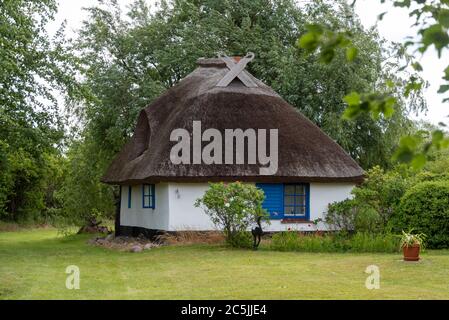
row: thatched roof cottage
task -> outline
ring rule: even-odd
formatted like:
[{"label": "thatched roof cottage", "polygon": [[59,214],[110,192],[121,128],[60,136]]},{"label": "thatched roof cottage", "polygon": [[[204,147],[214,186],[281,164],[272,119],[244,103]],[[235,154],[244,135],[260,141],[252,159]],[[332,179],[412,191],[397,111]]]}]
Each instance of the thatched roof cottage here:
[{"label": "thatched roof cottage", "polygon": [[[209,182],[224,181],[241,181],[255,184],[266,192],[264,206],[270,214],[271,223],[268,230],[276,231],[291,228],[302,230],[313,230],[317,227],[310,222],[323,217],[329,203],[347,198],[355,185],[362,181],[364,172],[354,160],[334,141],[269,87],[248,73],[243,67],[253,58],[248,56],[240,60],[226,57],[198,60],[198,68],[140,112],[134,135],[112,162],[103,178],[103,182],[121,186],[120,213],[117,218],[122,231],[149,232],[160,230],[174,231],[183,230],[209,230],[213,228],[209,219],[200,209],[193,206],[196,199],[202,196]],[[191,139],[183,155],[173,148],[183,139]],[[244,150],[237,146],[238,134],[233,137],[231,128],[236,133],[243,133]],[[208,159],[204,158],[207,146],[213,140],[216,144]],[[257,139],[266,138],[266,145],[261,145]],[[251,148],[250,142],[258,144]],[[319,224],[318,229],[325,228]]]}]

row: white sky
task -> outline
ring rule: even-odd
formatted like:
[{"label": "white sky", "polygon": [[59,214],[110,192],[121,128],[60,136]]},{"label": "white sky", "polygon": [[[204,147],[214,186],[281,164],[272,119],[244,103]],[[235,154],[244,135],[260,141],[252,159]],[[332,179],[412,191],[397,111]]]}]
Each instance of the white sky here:
[{"label": "white sky", "polygon": [[[371,27],[376,23],[377,17],[380,13],[387,11],[382,21],[378,21],[378,29],[381,36],[388,40],[398,42],[402,41],[407,36],[413,35],[413,31],[410,27],[414,21],[408,16],[408,10],[399,8],[395,8],[388,4],[381,4],[380,0],[358,0],[356,3],[356,12],[365,27]],[[426,120],[436,124],[443,122],[449,125],[449,103],[442,104],[442,95],[436,93],[442,81],[443,69],[449,64],[449,55],[446,51],[439,60],[436,53],[433,48],[429,48],[425,54],[419,60],[424,69],[422,77],[430,83],[430,87],[426,89],[424,94],[428,104],[428,110],[427,114],[420,114],[412,118]],[[97,0],[59,0],[59,10],[55,21],[48,26],[48,32],[54,33],[63,20],[67,20],[67,29],[72,32],[80,27],[82,22],[86,15],[82,8],[91,6],[96,4]],[[130,0],[120,0],[124,7],[132,1]],[[149,2],[154,4],[155,0],[147,0]]]}]

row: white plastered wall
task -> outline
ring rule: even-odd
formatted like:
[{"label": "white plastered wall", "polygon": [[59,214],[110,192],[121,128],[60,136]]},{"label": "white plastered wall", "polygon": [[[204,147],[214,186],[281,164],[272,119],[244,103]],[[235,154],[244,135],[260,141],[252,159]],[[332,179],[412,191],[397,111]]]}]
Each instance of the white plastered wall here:
[{"label": "white plastered wall", "polygon": [[[208,183],[162,183],[156,185],[155,209],[142,209],[142,185],[132,187],[133,188],[131,209],[128,209],[128,186],[122,186],[121,217],[121,224],[128,226],[136,226],[151,229],[158,229],[171,231],[182,230],[214,230],[215,228],[208,217],[201,208],[194,207],[195,200],[203,196],[208,187]],[[310,221],[320,218],[324,218],[329,203],[343,200],[350,197],[354,184],[346,183],[310,183]],[[271,220],[271,225],[263,225],[264,231],[281,231],[289,229],[304,231],[323,230],[327,229],[323,223],[316,225],[310,223],[300,223],[284,224],[279,220]]]},{"label": "white plastered wall", "polygon": [[131,203],[131,208],[128,208],[128,186],[122,186],[121,190],[121,202],[120,219],[121,225],[126,226],[142,227],[144,228],[151,229],[168,230],[169,222],[169,203],[168,183],[158,183],[155,188],[155,208],[143,208],[142,199],[142,185],[136,185],[132,186]]},{"label": "white plastered wall", "polygon": [[170,231],[181,230],[214,230],[215,228],[209,218],[201,208],[194,207],[194,204],[197,199],[203,196],[208,187],[208,183],[169,183],[169,196],[170,206],[169,229]]}]

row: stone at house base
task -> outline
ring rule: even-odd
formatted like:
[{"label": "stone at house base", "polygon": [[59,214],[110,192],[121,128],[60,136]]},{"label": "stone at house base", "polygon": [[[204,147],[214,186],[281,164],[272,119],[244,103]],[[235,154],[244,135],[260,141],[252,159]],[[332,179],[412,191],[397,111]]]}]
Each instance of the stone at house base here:
[{"label": "stone at house base", "polygon": [[96,237],[89,240],[88,243],[91,245],[99,246],[110,249],[121,251],[136,252],[140,252],[144,250],[147,250],[161,246],[161,244],[144,237],[134,237],[120,236],[116,237],[113,235],[109,235],[105,237]]},{"label": "stone at house base", "polygon": [[131,247],[130,251],[136,253],[136,252],[140,252],[143,251],[142,247],[139,245],[135,245]]},{"label": "stone at house base", "polygon": [[155,244],[153,243],[148,243],[144,245],[143,249],[145,250],[149,250],[153,248],[154,246],[155,248]]},{"label": "stone at house base", "polygon": [[114,234],[110,233],[112,234],[107,235],[105,239],[107,241],[111,241],[115,238]]}]

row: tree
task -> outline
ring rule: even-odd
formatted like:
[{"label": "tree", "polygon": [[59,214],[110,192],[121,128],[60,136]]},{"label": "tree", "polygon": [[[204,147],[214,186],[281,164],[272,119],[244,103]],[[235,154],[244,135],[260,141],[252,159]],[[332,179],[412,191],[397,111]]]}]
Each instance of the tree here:
[{"label": "tree", "polygon": [[11,0],[0,2],[0,163],[0,217],[17,221],[38,218],[45,206],[46,176],[54,173],[48,165],[47,159],[59,153],[58,147],[63,138],[62,121],[58,114],[57,101],[54,90],[63,87],[73,91],[75,67],[74,60],[63,50],[64,42],[60,32],[52,42],[45,30],[45,26],[56,12],[56,2],[52,0],[35,1]]},{"label": "tree", "polygon": [[[411,37],[397,48],[399,53],[406,56],[406,64],[396,70],[400,72],[410,67],[413,71],[405,82],[389,80],[382,87],[370,92],[365,91],[353,92],[344,98],[347,106],[344,116],[349,119],[355,119],[362,114],[370,114],[375,118],[382,116],[387,119],[392,117],[397,110],[398,98],[391,90],[400,89],[403,93],[403,97],[408,98],[412,94],[420,91],[424,85],[423,81],[419,78],[419,74],[423,69],[419,62],[415,60],[413,55],[406,54],[408,48],[415,47],[422,55],[433,45],[440,57],[443,49],[449,48],[449,0],[436,1],[408,0],[392,0],[393,6],[407,8],[410,12],[410,16],[416,18],[414,25],[419,28],[417,36]],[[330,63],[342,48],[346,51],[347,61],[354,62],[358,54],[355,44],[356,38],[349,28],[336,28],[322,22],[317,24],[311,24],[307,26],[307,32],[303,33],[298,41],[299,47],[312,54],[316,52],[323,63]],[[398,147],[393,158],[402,162],[409,163],[415,168],[423,168],[430,151],[449,147],[449,137],[445,136],[443,129],[436,129],[431,132],[431,142],[422,147],[422,132],[412,135],[404,135],[401,139]],[[437,92],[443,94],[449,90],[449,84],[442,84]],[[449,65],[444,70],[443,79],[449,82]],[[380,21],[387,12],[383,12],[378,18]],[[444,98],[442,102],[449,102],[449,98]],[[354,0],[351,7],[355,4],[356,0]],[[380,0],[383,4],[385,0]],[[444,123],[439,124],[444,127]]]},{"label": "tree", "polygon": [[353,11],[344,2],[340,2],[342,9],[336,12],[335,7],[335,2],[318,2],[306,7],[302,33],[307,23],[327,23],[332,29],[349,28],[353,36],[353,48],[358,52],[357,60],[352,63],[347,61],[345,52],[335,52],[332,61],[326,64],[321,63],[320,56],[310,55],[293,45],[291,49],[294,54],[288,56],[288,59],[279,59],[278,67],[280,70],[279,75],[271,84],[285,99],[300,110],[334,139],[355,159],[366,169],[378,164],[387,169],[391,164],[391,157],[398,143],[398,136],[409,132],[413,127],[412,122],[407,117],[408,113],[421,111],[427,108],[420,92],[415,95],[408,101],[401,97],[399,90],[393,93],[397,100],[397,112],[389,118],[382,117],[372,118],[364,113],[352,121],[343,116],[347,105],[343,98],[353,91],[372,91],[380,88],[393,79],[398,82],[405,81],[395,74],[395,69],[399,64],[402,57],[394,52],[392,47],[388,46],[378,35],[376,30],[364,30]]},{"label": "tree", "polygon": [[[97,150],[97,145],[93,144],[91,138],[87,137],[81,141],[73,141],[67,153],[67,158],[65,164],[65,173],[59,189],[57,191],[57,197],[60,202],[60,209],[57,215],[56,223],[60,229],[64,229],[68,226],[89,226],[93,221],[102,222],[102,219],[112,219],[114,212],[114,205],[111,200],[118,191],[100,182],[100,178],[103,172],[105,158],[102,150]],[[98,154],[94,158],[92,154]]]}]

